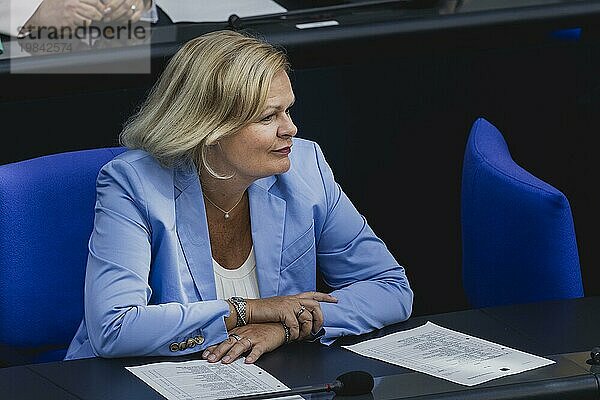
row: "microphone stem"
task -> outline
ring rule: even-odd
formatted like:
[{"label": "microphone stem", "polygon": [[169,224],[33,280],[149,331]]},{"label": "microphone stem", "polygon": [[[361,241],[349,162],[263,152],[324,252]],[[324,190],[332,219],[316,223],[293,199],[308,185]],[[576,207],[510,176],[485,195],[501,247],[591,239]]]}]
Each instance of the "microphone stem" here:
[{"label": "microphone stem", "polygon": [[305,394],[323,392],[328,392],[333,391],[334,385],[328,384],[324,386],[308,386],[298,387],[294,389],[275,392],[262,393],[256,394],[246,395],[228,398],[227,400],[252,400],[267,399],[271,398],[288,396]]}]

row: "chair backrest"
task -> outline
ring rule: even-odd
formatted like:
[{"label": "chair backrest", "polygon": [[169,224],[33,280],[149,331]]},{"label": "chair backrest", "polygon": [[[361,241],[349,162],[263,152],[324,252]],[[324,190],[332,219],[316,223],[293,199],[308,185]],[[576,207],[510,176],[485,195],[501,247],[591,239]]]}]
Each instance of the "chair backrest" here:
[{"label": "chair backrest", "polygon": [[518,165],[512,158],[504,138],[499,130],[483,118],[478,118],[471,128],[464,156],[461,189],[462,260],[462,276],[465,293],[471,306],[481,307],[580,297],[584,296],[574,224],[569,203],[564,194],[549,184],[537,178]]},{"label": "chair backrest", "polygon": [[101,167],[116,155],[124,151],[122,146],[60,153],[8,164],[0,166],[0,360],[9,365],[57,360],[62,359],[83,315],[83,289],[89,237],[93,226],[96,178]]}]

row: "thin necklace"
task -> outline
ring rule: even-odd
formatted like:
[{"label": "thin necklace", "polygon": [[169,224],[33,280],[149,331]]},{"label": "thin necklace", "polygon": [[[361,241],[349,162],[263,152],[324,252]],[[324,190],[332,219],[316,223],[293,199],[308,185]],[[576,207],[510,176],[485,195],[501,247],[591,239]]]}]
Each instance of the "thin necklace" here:
[{"label": "thin necklace", "polygon": [[206,196],[207,195],[203,193],[203,196],[215,207],[219,210],[224,213],[224,219],[226,220],[230,218],[230,212],[234,210],[241,201],[243,199],[244,195],[245,194],[243,194],[233,207],[229,210],[227,211],[223,209],[216,204]]}]

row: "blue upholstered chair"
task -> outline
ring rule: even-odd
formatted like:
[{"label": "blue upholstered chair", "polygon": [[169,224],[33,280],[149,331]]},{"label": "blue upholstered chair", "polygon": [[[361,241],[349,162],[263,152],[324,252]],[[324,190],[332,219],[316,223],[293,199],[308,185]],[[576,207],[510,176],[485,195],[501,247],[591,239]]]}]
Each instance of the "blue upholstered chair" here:
[{"label": "blue upholstered chair", "polygon": [[584,295],[574,225],[569,202],[564,194],[549,184],[537,178],[518,165],[511,157],[508,147],[500,131],[484,118],[478,118],[472,126],[466,147],[462,173],[461,204],[462,246],[462,276],[465,293],[471,306],[479,307],[581,297]]},{"label": "blue upholstered chair", "polygon": [[45,156],[0,166],[0,365],[14,365],[58,360],[62,359],[83,315],[83,296],[84,274],[87,257],[87,244],[93,225],[95,197],[95,181],[100,167],[124,149],[117,147],[68,152]]}]

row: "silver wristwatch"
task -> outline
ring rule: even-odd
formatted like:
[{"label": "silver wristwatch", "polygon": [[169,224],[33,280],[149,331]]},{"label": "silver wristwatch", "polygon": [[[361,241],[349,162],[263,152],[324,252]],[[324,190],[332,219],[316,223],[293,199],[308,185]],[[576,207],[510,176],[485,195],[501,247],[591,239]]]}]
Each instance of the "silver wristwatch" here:
[{"label": "silver wristwatch", "polygon": [[245,298],[235,296],[228,299],[236,310],[237,316],[236,327],[243,326],[247,324],[246,313],[246,309],[247,303]]}]

